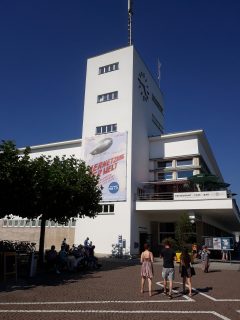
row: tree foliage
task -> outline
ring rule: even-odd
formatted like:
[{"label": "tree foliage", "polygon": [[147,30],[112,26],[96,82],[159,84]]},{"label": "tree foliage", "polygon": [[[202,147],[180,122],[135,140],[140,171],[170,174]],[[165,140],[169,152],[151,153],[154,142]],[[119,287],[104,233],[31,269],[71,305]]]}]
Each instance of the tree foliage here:
[{"label": "tree foliage", "polygon": [[23,154],[19,154],[14,143],[10,141],[4,141],[0,146],[0,218],[10,214],[31,219],[41,217],[40,255],[43,255],[44,246],[45,224],[46,220],[52,220],[63,224],[68,222],[70,218],[87,216],[94,218],[101,209],[99,203],[101,200],[101,189],[98,185],[98,177],[94,176],[84,162],[73,157],[67,158],[41,156],[34,159],[29,158],[30,148],[26,148]]},{"label": "tree foliage", "polygon": [[180,215],[179,219],[176,224],[175,235],[177,244],[180,250],[181,249],[182,251],[182,248],[187,246],[190,242],[192,238],[193,232],[193,226],[190,221],[188,215],[184,213]]}]

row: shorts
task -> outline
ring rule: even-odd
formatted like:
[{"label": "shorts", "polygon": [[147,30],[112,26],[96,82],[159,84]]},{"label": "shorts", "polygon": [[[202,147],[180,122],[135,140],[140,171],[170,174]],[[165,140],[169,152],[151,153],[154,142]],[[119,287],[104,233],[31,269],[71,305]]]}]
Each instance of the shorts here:
[{"label": "shorts", "polygon": [[162,271],[162,278],[165,280],[174,280],[175,271],[174,268],[163,268]]}]

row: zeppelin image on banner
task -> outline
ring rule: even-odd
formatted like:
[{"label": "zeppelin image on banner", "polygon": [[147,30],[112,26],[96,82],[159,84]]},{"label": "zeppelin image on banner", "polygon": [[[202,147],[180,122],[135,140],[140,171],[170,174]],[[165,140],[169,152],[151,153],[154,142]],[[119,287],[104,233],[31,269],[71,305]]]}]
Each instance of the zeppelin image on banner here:
[{"label": "zeppelin image on banner", "polygon": [[90,137],[85,139],[84,154],[84,158],[87,165],[91,167],[91,169],[94,174],[99,176],[99,184],[103,187],[102,194],[102,201],[126,201],[126,160],[127,138],[127,132],[116,132],[112,133]]}]

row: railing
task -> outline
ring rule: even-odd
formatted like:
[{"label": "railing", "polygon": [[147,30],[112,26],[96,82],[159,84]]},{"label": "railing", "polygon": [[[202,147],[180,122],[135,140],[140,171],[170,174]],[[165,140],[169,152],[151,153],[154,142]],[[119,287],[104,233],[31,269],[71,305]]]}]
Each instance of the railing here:
[{"label": "railing", "polygon": [[[150,193],[143,193],[136,195],[136,200],[139,201],[165,201],[174,200],[174,194],[176,194],[176,192],[172,193],[174,192],[156,193],[152,192]],[[232,194],[231,193],[227,193],[227,198],[232,198]],[[194,200],[198,200],[197,198]],[[198,192],[193,192],[196,193]]]},{"label": "railing", "polygon": [[147,201],[148,200],[152,201],[156,200],[160,201],[159,200],[165,201],[163,200],[173,200],[173,194],[172,192],[170,193],[146,193],[139,195],[137,195],[137,200],[143,200]]}]

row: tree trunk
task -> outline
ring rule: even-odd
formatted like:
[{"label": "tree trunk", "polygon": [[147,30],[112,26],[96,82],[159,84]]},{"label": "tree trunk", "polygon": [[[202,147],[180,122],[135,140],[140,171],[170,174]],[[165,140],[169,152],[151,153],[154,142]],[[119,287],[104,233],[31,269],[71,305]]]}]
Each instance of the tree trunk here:
[{"label": "tree trunk", "polygon": [[46,218],[44,214],[43,214],[41,218],[41,228],[40,232],[39,249],[39,262],[42,267],[44,263],[44,246],[45,234],[45,230]]}]

